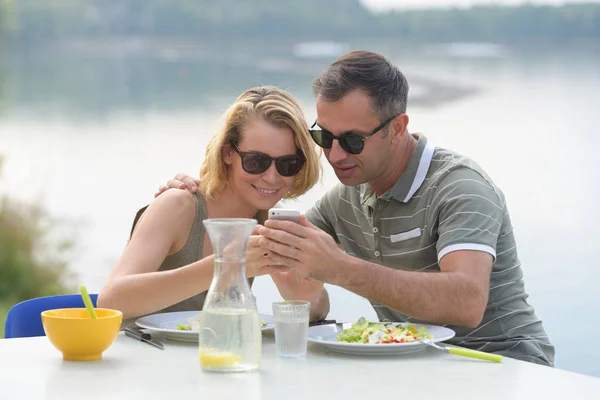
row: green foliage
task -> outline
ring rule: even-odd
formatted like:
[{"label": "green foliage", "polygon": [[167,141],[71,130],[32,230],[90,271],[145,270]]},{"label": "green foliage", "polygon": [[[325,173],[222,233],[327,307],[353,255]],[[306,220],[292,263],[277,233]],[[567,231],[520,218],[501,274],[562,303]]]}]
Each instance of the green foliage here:
[{"label": "green foliage", "polygon": [[18,30],[18,19],[16,16],[16,10],[14,0],[0,0],[0,40],[2,40],[3,36],[10,34],[15,34]]},{"label": "green foliage", "polygon": [[8,303],[0,301],[0,338],[4,338],[5,328],[4,324],[6,315],[7,315],[8,311],[12,305]]},{"label": "green foliage", "polygon": [[[67,262],[64,257],[72,244],[67,241],[62,241],[58,243],[51,243],[49,234],[53,231],[54,223],[39,205],[27,204],[13,200],[6,195],[0,195],[0,309],[24,300],[36,297],[65,293],[69,291],[64,284],[64,280],[67,276]],[[4,315],[0,315],[0,321],[3,325]]]},{"label": "green foliage", "polygon": [[48,228],[44,226],[48,218],[45,212],[37,205],[24,206],[7,198],[3,198],[0,204],[0,299],[10,299],[19,301],[35,297],[64,293],[65,289],[61,282],[66,269],[66,263],[56,253],[61,253],[68,250],[71,245],[67,242],[60,243],[55,250],[51,251],[45,248],[44,240],[48,232]]},{"label": "green foliage", "polygon": [[405,39],[414,41],[487,40],[513,42],[520,39],[564,40],[600,37],[600,4],[574,4],[557,7],[526,4],[518,7],[507,7],[491,5],[477,6],[465,9],[434,9],[401,11],[376,14],[364,7],[359,0],[218,0],[0,0],[0,37],[3,32],[19,45],[68,37],[127,36],[198,37],[217,39],[238,38],[339,39],[361,38],[366,36]]},{"label": "green foliage", "polygon": [[600,4],[574,4],[557,7],[526,4],[519,7],[485,6],[477,6],[467,9],[451,9],[417,10],[389,13],[382,16],[383,24],[390,33],[425,40],[439,40],[443,37],[443,41],[466,40],[494,41],[514,43],[520,39],[529,40],[547,39],[557,41],[586,38],[600,38]]}]

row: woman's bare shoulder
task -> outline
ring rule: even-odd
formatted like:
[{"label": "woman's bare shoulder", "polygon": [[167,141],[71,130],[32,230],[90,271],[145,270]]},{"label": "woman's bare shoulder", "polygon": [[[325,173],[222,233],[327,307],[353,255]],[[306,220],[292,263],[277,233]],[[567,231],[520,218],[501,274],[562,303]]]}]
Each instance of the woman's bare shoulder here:
[{"label": "woman's bare shoulder", "polygon": [[161,227],[161,229],[168,229],[168,227],[181,227],[186,221],[192,221],[195,216],[196,204],[196,195],[184,190],[174,189],[169,189],[153,200],[144,211],[142,215],[136,215],[137,219],[134,228],[144,221],[145,224],[155,225]]}]

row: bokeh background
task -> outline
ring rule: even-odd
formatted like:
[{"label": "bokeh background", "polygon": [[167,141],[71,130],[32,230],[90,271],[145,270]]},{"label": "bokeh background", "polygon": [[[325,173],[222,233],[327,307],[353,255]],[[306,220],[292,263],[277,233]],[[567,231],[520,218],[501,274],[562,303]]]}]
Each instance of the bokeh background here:
[{"label": "bokeh background", "polygon": [[[520,1],[384,0],[43,0],[0,0],[0,293],[0,321],[11,305],[30,297],[70,291],[80,283],[97,293],[125,245],[135,211],[151,201],[158,186],[179,172],[197,175],[208,140],[220,122],[222,113],[241,91],[256,85],[271,84],[287,89],[302,102],[308,122],[316,118],[310,81],[338,56],[356,48],[380,52],[400,66],[410,82],[409,104],[410,130],[424,133],[436,144],[466,154],[481,164],[506,194],[530,298],[557,349],[556,367],[600,377],[600,350],[595,331],[600,328],[599,264],[599,198],[597,114],[600,107],[600,4],[545,1],[524,4]],[[339,288],[329,287],[332,304],[331,317],[346,321],[376,316],[366,300]],[[338,180],[324,159],[324,180],[301,199],[287,205],[305,210]],[[258,278],[254,287],[261,312],[270,312],[270,303],[280,297],[269,278]]]}]

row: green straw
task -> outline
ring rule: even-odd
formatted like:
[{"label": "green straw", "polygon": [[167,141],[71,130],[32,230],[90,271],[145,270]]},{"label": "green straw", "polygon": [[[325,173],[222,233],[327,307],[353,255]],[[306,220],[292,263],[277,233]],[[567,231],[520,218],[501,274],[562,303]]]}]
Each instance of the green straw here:
[{"label": "green straw", "polygon": [[80,292],[81,296],[91,318],[95,319],[97,317],[96,314],[95,310],[88,292],[86,287],[82,284],[80,287]]}]

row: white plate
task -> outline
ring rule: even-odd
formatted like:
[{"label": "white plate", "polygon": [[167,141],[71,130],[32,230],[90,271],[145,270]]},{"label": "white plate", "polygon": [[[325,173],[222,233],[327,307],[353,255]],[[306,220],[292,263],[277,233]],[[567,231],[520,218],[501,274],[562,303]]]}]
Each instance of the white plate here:
[{"label": "white plate", "polygon": [[[411,353],[423,350],[427,345],[417,341],[406,343],[372,344],[338,342],[336,336],[342,329],[334,324],[310,327],[308,331],[308,342],[323,344],[331,350],[339,353],[361,355],[391,355]],[[427,332],[433,336],[432,342],[440,342],[448,340],[455,336],[455,332],[448,328],[440,326],[430,325],[413,324],[418,330],[423,325],[427,330]],[[409,325],[409,323],[395,324],[398,325]]]},{"label": "white plate", "polygon": [[[189,325],[191,319],[197,318],[199,311],[182,311],[176,312],[154,314],[142,317],[135,321],[136,325],[141,328],[164,333],[166,338],[172,340],[190,342],[198,342],[199,334],[197,330],[187,331],[177,330],[177,324],[181,323]],[[274,328],[274,320],[273,315],[259,314],[259,318],[267,323],[262,329],[263,331]]]}]

